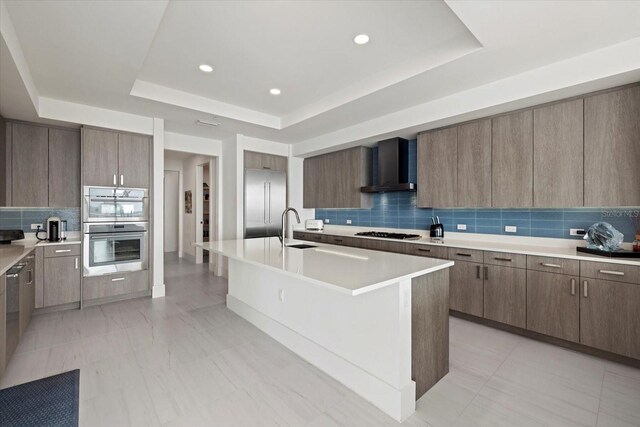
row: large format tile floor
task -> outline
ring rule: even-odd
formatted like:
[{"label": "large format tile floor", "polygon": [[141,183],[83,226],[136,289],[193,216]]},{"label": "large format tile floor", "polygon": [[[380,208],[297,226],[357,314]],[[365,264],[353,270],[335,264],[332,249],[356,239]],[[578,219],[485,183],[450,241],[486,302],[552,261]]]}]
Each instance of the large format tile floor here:
[{"label": "large format tile floor", "polygon": [[[304,426],[323,427],[346,426],[391,426],[397,423],[227,309],[224,304],[227,282],[211,275],[204,267],[171,260],[165,266],[167,298],[127,301],[62,313],[35,317],[0,383],[1,388],[77,368],[81,368],[80,413],[82,426]],[[460,320],[451,318],[451,373],[417,403],[417,411],[403,426],[640,426],[640,371]]]}]

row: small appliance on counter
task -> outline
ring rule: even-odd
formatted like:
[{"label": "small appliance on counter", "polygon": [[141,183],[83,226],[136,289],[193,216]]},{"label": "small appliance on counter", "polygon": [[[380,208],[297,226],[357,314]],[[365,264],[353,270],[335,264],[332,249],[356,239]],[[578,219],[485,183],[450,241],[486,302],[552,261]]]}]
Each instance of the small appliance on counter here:
[{"label": "small appliance on counter", "polygon": [[67,220],[62,220],[60,226],[60,240],[64,241],[67,239],[68,225]]},{"label": "small appliance on counter", "polygon": [[307,230],[322,231],[324,228],[324,222],[321,220],[317,220],[313,219],[315,220],[306,220],[305,223],[305,229]]},{"label": "small appliance on counter", "polygon": [[598,222],[589,227],[584,237],[587,242],[587,247],[577,247],[577,251],[597,255],[614,258],[640,258],[640,253],[633,250],[625,250],[620,248],[624,235],[617,230],[610,224],[606,222]]},{"label": "small appliance on counter", "polygon": [[[43,231],[39,226],[36,232],[36,238],[39,240],[46,240],[52,242],[57,242],[62,240],[61,233],[61,224],[62,222],[59,217],[49,217],[46,222],[46,227]],[[40,238],[39,235],[41,232],[46,232],[46,238]],[[66,228],[65,230],[65,239],[66,237]]]},{"label": "small appliance on counter", "polygon": [[442,223],[440,221],[438,216],[437,215],[434,219],[432,216],[432,224],[430,227],[430,237],[435,240],[440,240],[444,238],[444,227]]},{"label": "small appliance on counter", "polygon": [[0,230],[0,244],[9,244],[13,241],[16,240],[20,240],[24,239],[24,232],[21,230]]}]

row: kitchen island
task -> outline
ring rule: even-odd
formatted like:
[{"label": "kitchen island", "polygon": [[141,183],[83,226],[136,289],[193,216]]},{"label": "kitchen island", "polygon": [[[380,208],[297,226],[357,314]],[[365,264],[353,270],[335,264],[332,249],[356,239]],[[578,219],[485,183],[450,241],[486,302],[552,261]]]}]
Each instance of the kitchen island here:
[{"label": "kitchen island", "polygon": [[294,247],[305,242],[290,240],[283,249],[277,237],[197,243],[202,248],[227,257],[229,282],[227,306],[296,353],[345,385],[397,420],[402,421],[414,412],[416,400],[448,372],[449,324],[449,267],[454,266],[452,261],[314,243],[311,247]]}]

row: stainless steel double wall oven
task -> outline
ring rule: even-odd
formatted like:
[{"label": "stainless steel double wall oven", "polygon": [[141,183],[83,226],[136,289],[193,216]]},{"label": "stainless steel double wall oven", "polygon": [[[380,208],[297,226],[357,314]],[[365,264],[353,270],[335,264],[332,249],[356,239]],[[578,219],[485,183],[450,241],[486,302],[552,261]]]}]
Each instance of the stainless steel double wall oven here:
[{"label": "stainless steel double wall oven", "polygon": [[83,254],[84,276],[95,276],[148,269],[148,230],[149,208],[148,189],[138,188],[106,187],[84,186],[83,225]]}]

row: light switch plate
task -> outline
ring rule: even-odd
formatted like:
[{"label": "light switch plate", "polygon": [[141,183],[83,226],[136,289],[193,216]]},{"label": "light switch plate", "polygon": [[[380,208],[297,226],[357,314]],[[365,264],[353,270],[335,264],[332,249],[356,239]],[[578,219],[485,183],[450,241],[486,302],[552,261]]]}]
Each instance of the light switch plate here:
[{"label": "light switch plate", "polygon": [[347,225],[351,225],[352,224],[352,220],[348,219],[347,218],[346,223]]},{"label": "light switch plate", "polygon": [[585,230],[583,229],[574,228],[570,228],[570,235],[573,236],[584,236],[585,234]]},{"label": "light switch plate", "polygon": [[330,219],[325,219],[324,222],[326,224],[330,223]]},{"label": "light switch plate", "polygon": [[515,226],[505,226],[505,232],[512,233],[516,233],[517,231],[517,227]]},{"label": "light switch plate", "polygon": [[467,230],[467,228],[466,224],[457,224],[457,230]]},{"label": "light switch plate", "polygon": [[42,224],[31,224],[31,230],[37,230],[39,226],[40,227],[42,228]]}]

